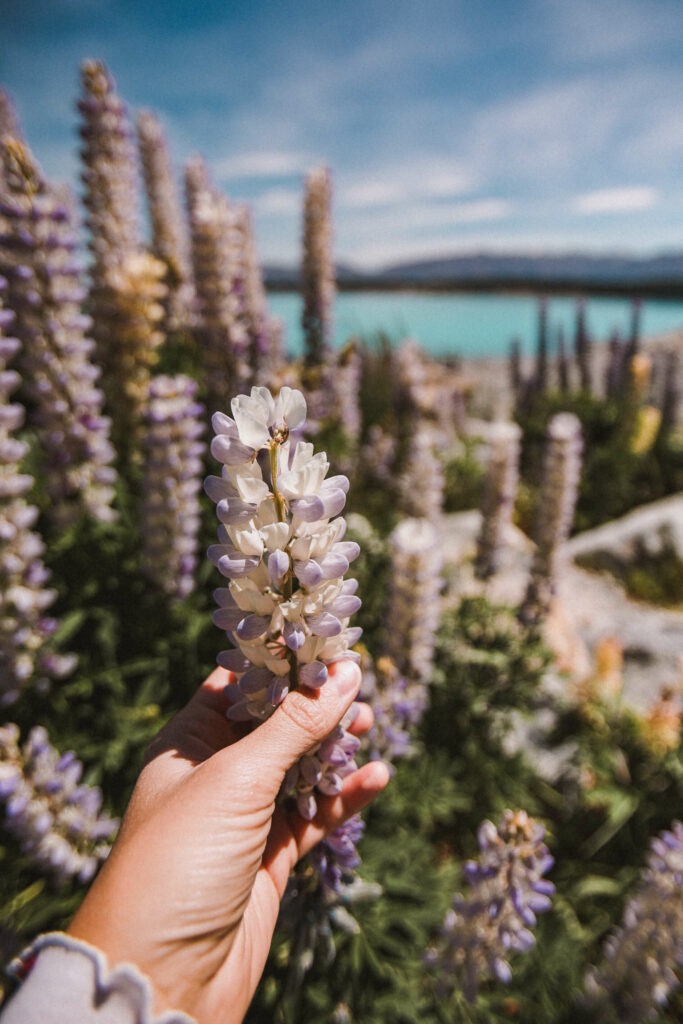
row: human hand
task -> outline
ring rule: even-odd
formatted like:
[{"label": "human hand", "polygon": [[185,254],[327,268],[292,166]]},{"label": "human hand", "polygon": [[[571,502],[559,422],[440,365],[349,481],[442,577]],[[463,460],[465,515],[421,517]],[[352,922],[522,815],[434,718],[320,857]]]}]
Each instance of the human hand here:
[{"label": "human hand", "polygon": [[[251,733],[224,717],[228,702],[223,692],[231,674],[215,669],[187,705],[161,731],[150,746],[114,848],[67,931],[101,949],[112,966],[123,961],[134,963],[151,980],[155,994],[155,1012],[183,1009],[201,1024],[235,1024],[242,1020],[263,971],[287,879],[294,864],[322,838],[371,801],[388,784],[389,772],[381,762],[370,762],[346,778],[340,796],[318,799],[318,815],[310,822],[274,803],[285,773],[296,760],[332,731],[357,696],[361,673],[351,660],[330,665],[329,681],[317,692],[291,692],[271,717]],[[373,715],[366,704],[349,730],[360,733],[370,727]]]}]

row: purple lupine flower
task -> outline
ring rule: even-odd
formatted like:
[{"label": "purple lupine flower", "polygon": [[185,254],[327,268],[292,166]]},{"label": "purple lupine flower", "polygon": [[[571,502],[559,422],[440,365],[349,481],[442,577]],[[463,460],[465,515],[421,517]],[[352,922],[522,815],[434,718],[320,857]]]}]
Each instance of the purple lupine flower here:
[{"label": "purple lupine flower", "polygon": [[574,352],[578,370],[581,390],[590,393],[592,389],[591,342],[586,326],[585,309],[585,302],[581,300],[577,303],[576,314],[575,339],[575,347]]},{"label": "purple lupine flower", "polygon": [[675,820],[670,829],[662,832],[652,840],[646,868],[634,893],[626,906],[621,924],[604,943],[602,963],[588,973],[585,989],[585,1002],[599,1021],[617,1019],[625,1024],[639,1024],[657,1017],[671,995],[680,985],[680,970],[683,965],[683,823]]},{"label": "purple lupine flower", "polygon": [[396,438],[394,434],[386,431],[378,424],[374,424],[369,429],[366,440],[361,449],[359,463],[363,468],[363,472],[378,483],[386,485],[393,484],[396,459]]},{"label": "purple lupine flower", "polygon": [[143,436],[144,466],[144,489],[141,515],[144,563],[149,576],[172,598],[183,599],[194,589],[194,572],[197,560],[197,541],[200,522],[200,504],[202,457],[205,447],[200,438],[205,429],[201,419],[204,409],[196,400],[197,383],[187,376],[157,376],[151,380],[149,399],[145,414],[146,424]]},{"label": "purple lupine flower", "polygon": [[435,439],[432,432],[423,424],[412,433],[407,462],[400,480],[400,496],[401,510],[405,516],[426,519],[434,523],[439,522],[443,509],[444,477],[443,463],[435,452]]},{"label": "purple lupine flower", "polygon": [[481,508],[482,518],[475,567],[479,578],[486,578],[497,571],[511,525],[519,476],[518,470],[521,430],[517,424],[512,422],[499,422],[493,424],[488,435],[490,450],[487,474]]},{"label": "purple lupine flower", "polygon": [[14,329],[22,344],[18,361],[27,395],[31,398],[32,422],[37,429],[45,462],[51,514],[62,524],[74,521],[84,512],[106,522],[114,517],[112,505],[116,475],[111,463],[115,453],[109,440],[110,420],[102,415],[103,394],[95,385],[100,372],[92,360],[93,342],[84,334],[91,321],[81,314],[80,307],[84,294],[78,282],[79,270],[72,255],[77,243],[70,205],[44,182],[28,149],[21,143],[10,141],[3,145],[3,163],[6,190],[0,215],[0,269],[8,280],[8,303],[16,312]]},{"label": "purple lupine flower", "polygon": [[92,333],[96,343],[98,360],[103,369],[102,384],[113,420],[117,447],[127,453],[132,451],[140,429],[151,369],[158,357],[157,349],[164,337],[158,326],[164,315],[164,263],[141,251],[137,215],[137,172],[133,134],[124,105],[117,94],[113,79],[102,62],[87,60],[82,65],[83,95],[77,104],[83,120],[81,127],[85,217],[92,257],[89,309],[93,317]]},{"label": "purple lupine flower", "polygon": [[[45,643],[54,631],[55,622],[44,614],[56,597],[56,592],[45,587],[50,575],[40,558],[45,548],[40,536],[31,530],[38,517],[38,509],[26,503],[25,496],[33,484],[32,476],[20,472],[20,463],[27,451],[27,445],[16,438],[15,433],[23,424],[25,412],[24,407],[8,400],[22,379],[8,364],[21,348],[17,338],[3,336],[2,329],[12,324],[14,314],[0,306],[0,704],[7,705],[16,700],[22,686],[29,680],[41,684],[49,679],[68,675],[74,666],[73,656],[49,654]],[[0,294],[7,288],[7,280],[0,276]]]},{"label": "purple lupine flower", "polygon": [[337,353],[333,370],[331,374],[332,402],[331,418],[340,424],[346,436],[353,445],[357,442],[361,432],[361,416],[359,404],[359,393],[362,367],[360,354],[356,342],[352,340]]},{"label": "purple lupine flower", "polygon": [[427,692],[423,682],[411,680],[400,673],[392,660],[385,656],[374,661],[368,656],[361,661],[363,677],[361,695],[373,708],[374,724],[364,740],[371,760],[381,759],[391,764],[400,758],[412,755],[415,751],[412,740],[412,732],[421,719],[427,705]]},{"label": "purple lupine flower", "polygon": [[389,540],[392,557],[392,581],[387,618],[388,626],[386,653],[390,656],[400,673],[412,681],[426,684],[430,681],[433,658],[435,632],[439,625],[441,609],[441,580],[442,558],[440,537],[433,524],[426,519],[409,518],[401,521],[392,533]]},{"label": "purple lupine flower", "polygon": [[20,730],[13,722],[0,727],[0,801],[4,802],[5,816],[4,825],[18,840],[27,859],[42,871],[62,882],[73,876],[83,883],[89,881],[110,850],[109,840],[118,827],[118,821],[101,812],[102,796],[100,789],[79,783],[83,766],[71,750],[61,755],[50,743],[46,730],[41,726],[34,726],[23,746],[19,746]]},{"label": "purple lupine flower", "polygon": [[245,270],[240,261],[238,216],[235,210],[210,180],[205,164],[198,156],[187,164],[185,180],[191,242],[191,251],[197,303],[197,324],[195,331],[203,363],[205,383],[211,405],[218,408],[227,406],[231,395],[247,389],[251,374],[249,362],[250,338],[245,317]]},{"label": "purple lupine flower", "polygon": [[556,587],[561,565],[562,549],[568,537],[573,521],[581,470],[582,437],[580,420],[572,413],[559,413],[552,417],[548,426],[542,485],[534,533],[536,548],[532,564],[530,581],[520,612],[523,621],[538,621],[547,613]]},{"label": "purple lupine flower", "polygon": [[240,205],[236,210],[240,257],[243,269],[243,279],[244,293],[243,302],[244,318],[249,339],[249,358],[252,383],[268,385],[277,378],[284,361],[281,342],[281,335],[269,313],[261,265],[258,257],[250,209],[247,205]]},{"label": "purple lupine flower", "polygon": [[554,864],[544,841],[545,829],[522,811],[504,811],[498,828],[489,820],[483,822],[478,831],[479,860],[466,862],[463,872],[470,891],[467,896],[457,895],[445,920],[437,947],[427,952],[426,964],[439,971],[441,988],[447,992],[458,985],[469,1002],[474,1002],[481,982],[492,978],[504,983],[511,981],[512,969],[508,959],[511,952],[528,952],[536,944],[532,930],[536,923],[536,915],[550,909],[554,885],[542,877]]},{"label": "purple lupine flower", "polygon": [[167,269],[165,279],[168,289],[166,301],[167,313],[167,326],[171,329],[183,328],[190,323],[194,292],[189,263],[189,240],[186,238],[178,195],[174,182],[168,145],[162,128],[156,116],[147,110],[138,114],[137,129],[140,155],[152,232],[152,254],[163,262]]},{"label": "purple lupine flower", "polygon": [[330,169],[323,167],[312,171],[306,176],[304,201],[301,274],[303,298],[302,326],[304,331],[306,361],[309,365],[318,366],[325,362],[328,349],[332,342],[332,316],[336,288],[332,246],[331,198],[332,190]]},{"label": "purple lupine flower", "polygon": [[564,394],[568,394],[570,390],[570,382],[569,363],[566,348],[564,329],[560,326],[557,331],[556,358],[556,373],[558,389]]},{"label": "purple lupine flower", "polygon": [[519,403],[525,387],[525,383],[522,370],[521,347],[520,339],[516,337],[511,342],[508,358],[508,376],[513,398],[513,405]]}]

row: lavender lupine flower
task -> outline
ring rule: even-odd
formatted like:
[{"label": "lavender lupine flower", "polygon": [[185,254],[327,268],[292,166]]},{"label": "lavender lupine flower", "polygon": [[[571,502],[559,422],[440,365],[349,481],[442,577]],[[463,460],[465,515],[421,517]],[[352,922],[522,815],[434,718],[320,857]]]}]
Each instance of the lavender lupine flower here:
[{"label": "lavender lupine flower", "polygon": [[359,463],[363,468],[363,472],[380,484],[393,484],[396,459],[396,438],[394,434],[386,431],[378,424],[374,424],[368,431],[366,442],[362,446],[359,458]]},{"label": "lavender lupine flower", "polygon": [[519,476],[518,466],[520,449],[521,429],[515,422],[498,422],[493,425],[489,435],[490,455],[482,503],[482,519],[475,565],[477,575],[481,578],[486,578],[497,571],[506,541],[506,534],[511,525]]},{"label": "lavender lupine flower", "polygon": [[477,832],[481,852],[477,861],[468,861],[463,868],[470,891],[467,896],[457,895],[444,923],[438,947],[427,952],[426,963],[438,970],[444,991],[460,986],[468,1002],[474,1002],[481,983],[489,978],[508,984],[513,972],[507,957],[513,952],[527,953],[536,943],[532,930],[536,923],[536,915],[550,909],[554,885],[542,877],[554,864],[544,841],[545,829],[524,812],[506,810],[497,828],[491,821],[484,821]]},{"label": "lavender lupine flower", "polygon": [[421,426],[412,433],[406,466],[400,480],[400,504],[404,515],[419,518],[424,518],[436,523],[440,519],[443,509],[444,477],[443,463],[435,453],[435,438],[428,428]]},{"label": "lavender lupine flower", "polygon": [[679,369],[680,363],[678,352],[672,348],[665,356],[665,368],[664,381],[661,398],[661,430],[665,432],[669,431],[677,424],[679,416],[680,392],[679,381],[680,373]]},{"label": "lavender lupine flower", "polygon": [[564,394],[568,394],[570,390],[570,383],[569,364],[565,341],[564,329],[560,326],[557,333],[556,371],[557,373],[557,384],[560,391]]},{"label": "lavender lupine flower", "polygon": [[[27,504],[24,497],[33,485],[32,476],[20,472],[20,463],[27,451],[27,445],[13,436],[23,423],[25,411],[22,405],[9,402],[9,397],[20,384],[21,376],[7,365],[21,348],[18,339],[2,336],[2,328],[12,324],[14,314],[0,306],[0,705],[7,705],[16,700],[22,686],[31,678],[38,686],[46,683],[50,677],[57,678],[70,674],[76,664],[73,656],[48,652],[45,644],[58,623],[44,614],[56,597],[56,592],[47,588],[49,573],[41,560],[44,547],[41,537],[31,529],[38,517],[38,509]],[[0,294],[6,290],[7,280],[0,276]]]},{"label": "lavender lupine flower", "polygon": [[604,946],[602,963],[587,976],[585,991],[585,1001],[598,1021],[638,1024],[656,1018],[670,996],[680,985],[680,970],[683,966],[683,823],[675,820],[670,829],[662,832],[652,840],[646,869],[634,894],[627,904],[620,927],[611,934]]},{"label": "lavender lupine flower", "polygon": [[521,343],[519,338],[514,338],[511,343],[508,358],[508,376],[513,398],[513,402],[515,405],[520,402],[524,387],[524,381],[522,369],[521,348]]},{"label": "lavender lupine flower", "polygon": [[577,303],[575,334],[575,356],[579,375],[580,387],[583,392],[591,393],[592,389],[591,354],[591,342],[586,328],[585,309],[585,304],[582,300]]},{"label": "lavender lupine flower", "polygon": [[8,280],[8,303],[16,313],[14,329],[22,344],[18,359],[26,393],[31,398],[32,422],[37,429],[46,466],[46,485],[51,498],[50,513],[62,524],[74,521],[84,512],[106,522],[115,517],[112,508],[116,475],[111,463],[115,453],[109,440],[110,420],[102,415],[103,394],[95,385],[100,372],[92,359],[93,341],[84,335],[91,321],[81,313],[80,304],[85,294],[78,282],[79,269],[72,256],[78,245],[70,207],[43,179],[26,146],[10,139],[3,146],[5,190],[0,207],[0,269]]},{"label": "lavender lupine flower", "polygon": [[199,440],[205,428],[201,420],[204,409],[196,400],[197,383],[186,375],[156,377],[152,379],[145,417],[147,421],[142,446],[145,455],[142,515],[143,557],[148,574],[171,598],[182,599],[194,590],[194,572],[197,561],[197,542],[200,523],[200,503],[202,460],[205,445]]},{"label": "lavender lupine flower", "polygon": [[338,422],[351,443],[355,444],[359,438],[361,427],[361,416],[359,404],[359,393],[362,369],[360,354],[356,343],[352,340],[337,353],[334,369],[331,375],[331,381],[333,396],[333,405],[332,418]]},{"label": "lavender lupine flower", "polygon": [[582,443],[580,420],[572,413],[559,413],[552,417],[548,426],[542,485],[534,533],[536,548],[531,569],[531,577],[520,613],[521,620],[531,622],[540,620],[547,612],[556,589],[563,547],[572,526],[580,479]]},{"label": "lavender lupine flower", "polygon": [[538,328],[536,358],[534,374],[534,389],[541,394],[547,390],[548,382],[548,364],[547,347],[548,317],[547,302],[543,297],[538,303]]},{"label": "lavender lupine flower", "polygon": [[89,881],[110,850],[109,840],[118,827],[118,821],[101,812],[102,796],[100,788],[79,784],[83,766],[72,751],[61,754],[50,744],[46,730],[39,725],[33,728],[23,746],[19,746],[20,730],[13,722],[0,727],[0,799],[4,803],[5,827],[19,840],[24,854],[31,863],[60,882],[76,876],[81,883]]},{"label": "lavender lupine flower", "polygon": [[336,288],[332,244],[331,199],[332,190],[331,175],[328,168],[322,167],[312,171],[306,176],[304,201],[301,275],[303,296],[303,307],[302,322],[307,363],[315,366],[324,363],[332,338],[332,315]]},{"label": "lavender lupine flower", "polygon": [[623,387],[627,356],[627,346],[622,342],[618,331],[614,331],[608,340],[608,356],[604,388],[606,397],[615,397],[619,394]]},{"label": "lavender lupine flower", "polygon": [[386,650],[400,672],[411,680],[425,684],[430,681],[434,647],[434,635],[440,621],[442,556],[439,533],[428,519],[409,518],[401,521],[391,534],[389,540],[392,556],[392,585],[387,616],[388,630]]},{"label": "lavender lupine flower", "polygon": [[410,756],[414,752],[412,733],[425,711],[427,700],[427,689],[421,682],[412,680],[401,674],[391,658],[384,656],[374,661],[368,654],[361,662],[363,678],[361,693],[363,698],[373,707],[374,723],[366,737],[365,742],[371,760],[381,759],[391,764],[402,757]]},{"label": "lavender lupine flower", "polygon": [[158,328],[165,312],[162,303],[167,291],[163,281],[165,264],[140,250],[137,216],[137,179],[134,140],[126,111],[108,71],[101,62],[89,60],[82,64],[83,96],[77,105],[83,120],[81,127],[85,217],[92,257],[89,309],[93,317],[92,331],[103,372],[102,385],[113,420],[117,447],[125,453],[131,453],[139,432],[151,369],[158,357],[157,349],[165,337]]},{"label": "lavender lupine flower", "polygon": [[269,314],[261,264],[258,257],[250,209],[247,205],[241,205],[235,210],[243,275],[243,303],[244,317],[249,340],[249,358],[252,383],[267,385],[276,378],[284,362],[282,347],[281,324]]},{"label": "lavender lupine flower", "polygon": [[190,322],[194,290],[191,281],[189,254],[189,242],[186,237],[179,200],[173,176],[169,151],[164,131],[156,116],[147,110],[138,114],[137,127],[139,149],[152,232],[152,254],[166,266],[165,282],[168,289],[166,304],[168,313],[167,322],[168,329],[177,329],[187,326]]},{"label": "lavender lupine flower", "polygon": [[204,366],[205,382],[210,403],[215,406],[226,407],[232,394],[247,390],[251,373],[249,362],[250,339],[245,318],[244,268],[239,259],[239,233],[236,213],[227,200],[210,181],[204,162],[199,158],[193,158],[186,167],[186,193],[190,228],[192,260],[197,300],[198,323],[195,330]]},{"label": "lavender lupine flower", "polygon": [[[350,649],[362,631],[349,628],[349,617],[360,607],[356,581],[342,578],[359,551],[358,544],[343,541],[346,523],[339,515],[345,505],[348,479],[340,475],[326,479],[329,464],[324,452],[314,453],[312,444],[300,441],[293,445],[288,435],[305,424],[306,404],[301,392],[283,386],[276,400],[264,387],[253,387],[250,396],[242,395],[232,400],[233,418],[217,412],[212,421],[216,434],[211,445],[212,454],[223,463],[222,477],[207,477],[204,488],[217,505],[219,543],[209,548],[208,557],[231,582],[214,592],[219,608],[214,614],[214,624],[225,630],[235,649],[220,653],[218,663],[236,673],[237,681],[229,686],[229,718],[257,723],[269,717],[290,689],[301,687],[316,690],[326,683],[329,664],[342,658],[361,659]],[[299,810],[309,820],[316,813],[315,790],[329,794],[340,791],[342,778],[352,769],[357,740],[341,729],[303,759],[287,777],[285,789],[296,793]],[[265,479],[257,456],[262,451],[269,461],[270,483]]]}]

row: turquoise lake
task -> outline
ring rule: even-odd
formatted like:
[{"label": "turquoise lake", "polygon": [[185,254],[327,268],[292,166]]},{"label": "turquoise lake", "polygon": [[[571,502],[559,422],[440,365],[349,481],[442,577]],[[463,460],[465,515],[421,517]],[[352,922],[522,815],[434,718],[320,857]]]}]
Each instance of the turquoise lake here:
[{"label": "turquoise lake", "polygon": [[[507,355],[513,337],[520,338],[523,351],[532,353],[535,343],[538,321],[538,300],[529,295],[463,294],[438,295],[421,293],[339,293],[335,306],[334,344],[341,345],[351,336],[358,335],[368,338],[382,330],[396,342],[408,337],[414,338],[433,355],[490,356]],[[605,341],[615,329],[626,335],[630,325],[632,304],[625,298],[588,298],[585,303],[588,331],[595,341]],[[646,300],[641,309],[641,334],[648,336],[683,328],[683,301]],[[301,354],[303,341],[300,323],[302,299],[295,293],[273,293],[268,297],[271,312],[284,321],[287,347],[292,354]],[[548,298],[549,344],[553,349],[559,327],[564,330],[566,341],[571,343],[575,327],[576,299],[564,297]]]}]

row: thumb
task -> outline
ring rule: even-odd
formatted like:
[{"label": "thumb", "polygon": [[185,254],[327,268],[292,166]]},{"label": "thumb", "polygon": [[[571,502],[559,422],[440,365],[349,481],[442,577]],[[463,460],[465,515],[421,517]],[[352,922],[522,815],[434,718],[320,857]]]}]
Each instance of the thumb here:
[{"label": "thumb", "polygon": [[317,744],[322,742],[339,723],[359,692],[361,680],[360,668],[351,660],[343,660],[330,665],[327,682],[317,691],[300,690],[289,693],[271,717],[238,743],[245,764],[257,764],[261,783],[276,795],[286,772],[299,758]]}]

